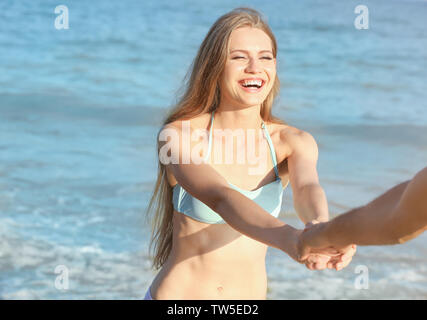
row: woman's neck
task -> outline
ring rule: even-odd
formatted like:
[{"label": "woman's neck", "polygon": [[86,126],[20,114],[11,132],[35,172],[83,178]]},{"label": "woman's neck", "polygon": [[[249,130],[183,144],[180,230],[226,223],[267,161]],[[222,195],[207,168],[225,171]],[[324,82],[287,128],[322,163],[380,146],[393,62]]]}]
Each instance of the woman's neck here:
[{"label": "woman's neck", "polygon": [[248,107],[240,109],[232,108],[228,108],[220,105],[215,111],[214,117],[215,121],[215,127],[225,129],[256,129],[261,128],[262,119],[260,113],[260,105]]}]

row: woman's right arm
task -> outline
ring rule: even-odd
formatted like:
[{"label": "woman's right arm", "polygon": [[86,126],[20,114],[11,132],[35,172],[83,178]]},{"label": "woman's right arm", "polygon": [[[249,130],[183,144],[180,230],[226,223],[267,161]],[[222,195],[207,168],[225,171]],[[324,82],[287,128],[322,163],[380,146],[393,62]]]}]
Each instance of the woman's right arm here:
[{"label": "woman's right arm", "polygon": [[[193,146],[191,140],[191,134],[186,132],[170,124],[163,128],[163,130],[172,130],[164,136],[174,136],[174,143],[169,143],[159,138],[160,146],[160,153],[165,152],[162,148],[170,149],[170,164],[165,164],[172,173],[177,181],[187,192],[204,203],[209,207],[220,215],[226,223],[239,232],[251,238],[267,245],[281,250],[290,255],[293,259],[297,260],[296,245],[298,241],[298,237],[301,231],[290,226],[271,215],[256,203],[239,192],[229,186],[226,180],[210,165],[205,163],[197,164],[191,161],[191,150]],[[181,141],[189,141],[190,148],[181,146]],[[184,159],[190,160],[185,163]]]}]

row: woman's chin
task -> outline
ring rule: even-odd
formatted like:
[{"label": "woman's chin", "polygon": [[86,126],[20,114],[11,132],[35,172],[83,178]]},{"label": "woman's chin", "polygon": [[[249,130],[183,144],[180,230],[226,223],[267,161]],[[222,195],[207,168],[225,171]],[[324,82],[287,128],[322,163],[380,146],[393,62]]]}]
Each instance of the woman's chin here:
[{"label": "woman's chin", "polygon": [[263,103],[264,99],[256,98],[258,97],[254,97],[249,99],[248,98],[244,99],[241,100],[244,105],[248,106],[252,106],[259,105]]}]

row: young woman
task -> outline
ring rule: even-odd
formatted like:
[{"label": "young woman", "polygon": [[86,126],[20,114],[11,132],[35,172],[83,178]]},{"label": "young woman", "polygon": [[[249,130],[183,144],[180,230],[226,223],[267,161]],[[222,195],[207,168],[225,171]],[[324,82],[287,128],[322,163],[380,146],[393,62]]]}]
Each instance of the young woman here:
[{"label": "young woman", "polygon": [[[148,210],[156,203],[150,247],[155,244],[154,267],[160,270],[146,293],[146,299],[265,299],[267,288],[265,258],[268,245],[280,249],[296,260],[298,237],[302,232],[277,219],[281,207],[283,190],[290,181],[293,191],[294,206],[303,223],[328,221],[328,209],[325,194],[319,183],[316,167],[318,153],[316,142],[310,134],[288,125],[271,114],[272,105],[280,86],[276,73],[277,44],[271,30],[254,9],[238,8],[220,17],[209,30],[194,60],[186,91],[176,107],[166,119],[158,137],[159,167],[158,178]],[[240,130],[249,143],[250,130],[259,130],[264,137],[250,146],[266,157],[256,171],[252,164],[235,162],[237,150],[231,149],[232,163],[223,164],[214,159],[219,153],[224,154],[220,129]],[[350,246],[338,255],[326,250],[313,252],[303,263],[310,269],[323,269],[329,263],[338,269],[350,260],[356,249]],[[194,140],[194,134],[199,130],[205,130],[207,134]],[[200,164],[193,160],[195,155],[204,159]],[[185,148],[183,141],[188,141],[189,146]],[[245,147],[242,142],[237,149]]]},{"label": "young woman", "polygon": [[313,248],[319,248],[331,246],[338,248],[347,246],[352,243],[360,245],[382,245],[401,244],[423,233],[427,228],[427,167],[417,173],[411,180],[398,184],[366,205],[352,210],[335,218],[329,222],[316,224],[315,226],[308,226],[307,230],[300,236],[299,253],[303,259]]}]

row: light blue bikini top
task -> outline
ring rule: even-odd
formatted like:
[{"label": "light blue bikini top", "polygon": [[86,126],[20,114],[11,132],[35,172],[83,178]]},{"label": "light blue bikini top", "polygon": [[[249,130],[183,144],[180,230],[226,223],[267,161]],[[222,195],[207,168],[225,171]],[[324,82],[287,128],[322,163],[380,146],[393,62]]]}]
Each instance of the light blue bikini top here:
[{"label": "light blue bikini top", "polygon": [[[258,204],[265,210],[275,217],[278,217],[281,207],[283,190],[282,181],[278,174],[276,156],[271,138],[263,121],[262,122],[262,127],[264,130],[267,141],[268,142],[276,176],[276,180],[251,191],[239,188],[239,187],[228,182],[230,186]],[[183,187],[176,183],[173,188],[173,205],[175,210],[184,214],[196,220],[210,224],[222,224],[227,223],[222,219],[223,218],[205,204],[187,192]],[[211,152],[212,140],[212,132],[214,116],[214,110],[211,117],[208,152],[205,158],[205,162],[209,157]]]}]

